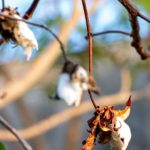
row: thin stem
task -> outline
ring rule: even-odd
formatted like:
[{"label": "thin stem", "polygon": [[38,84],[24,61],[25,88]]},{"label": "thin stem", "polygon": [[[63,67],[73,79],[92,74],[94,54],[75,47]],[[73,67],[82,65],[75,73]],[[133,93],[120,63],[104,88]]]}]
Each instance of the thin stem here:
[{"label": "thin stem", "polygon": [[139,17],[148,22],[149,23],[150,23],[150,19],[145,16],[139,12],[138,13],[138,17]]},{"label": "thin stem", "polygon": [[97,106],[94,99],[93,98],[92,93],[89,89],[88,91],[89,95],[92,103],[95,109],[97,108]]},{"label": "thin stem", "polygon": [[31,18],[39,2],[39,0],[34,0],[30,7],[29,8],[26,12],[24,16],[22,17],[25,19],[27,19]]},{"label": "thin stem", "polygon": [[2,0],[2,9],[6,8],[5,7],[5,0]]},{"label": "thin stem", "polygon": [[88,18],[88,13],[85,0],[82,0],[82,3],[85,17],[87,30],[87,36],[89,43],[88,42],[89,54],[89,69],[90,77],[92,77],[92,54],[93,56],[92,51],[92,38],[91,34],[92,34],[90,25],[89,16]]},{"label": "thin stem", "polygon": [[[91,30],[90,21],[89,20],[88,13],[85,0],[82,0],[82,3],[85,17],[87,30],[88,45],[89,55],[89,74],[91,79],[92,77],[92,65],[93,67],[92,62],[92,58],[93,54],[92,49],[92,37],[91,32],[92,34]],[[93,98],[92,94],[90,90],[88,90],[89,95],[92,103],[95,109],[97,108],[97,106]]]},{"label": "thin stem", "polygon": [[66,62],[68,60],[66,55],[64,45],[63,44],[57,35],[50,29],[45,25],[41,24],[39,24],[27,21],[27,20],[15,18],[10,16],[6,15],[0,13],[0,16],[3,16],[12,20],[21,21],[26,23],[30,25],[31,25],[44,29],[49,32],[53,35],[60,45],[63,55],[64,61]]},{"label": "thin stem", "polygon": [[[118,30],[107,30],[109,31],[105,31],[94,33],[92,33],[92,37],[98,36],[106,34],[120,34],[128,36],[130,36],[131,38],[132,34],[124,31]],[[88,36],[84,37],[87,38],[87,37]]]},{"label": "thin stem", "polygon": [[25,150],[32,150],[31,146],[23,139],[22,139],[18,133],[17,133],[16,129],[11,126],[1,115],[0,117],[0,124],[2,125],[14,135],[18,141],[22,146]]}]

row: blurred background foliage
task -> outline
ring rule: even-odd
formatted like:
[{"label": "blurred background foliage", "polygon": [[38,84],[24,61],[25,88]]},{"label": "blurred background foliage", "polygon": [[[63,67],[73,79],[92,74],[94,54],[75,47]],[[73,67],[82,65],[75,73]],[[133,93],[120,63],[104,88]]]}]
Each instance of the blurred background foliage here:
[{"label": "blurred background foliage", "polygon": [[[132,84],[131,90],[142,89],[149,83],[150,77],[150,60],[142,61],[137,53],[130,45],[131,39],[123,35],[115,34],[110,34],[93,38],[93,52],[94,74],[98,85],[100,86],[102,95],[110,94],[118,91],[120,87],[120,75],[123,68],[127,68],[131,74]],[[61,70],[63,59],[64,58],[60,57],[48,74],[35,86],[17,101],[1,110],[0,113],[13,125],[17,128],[23,128],[37,122],[42,119],[68,108],[63,101],[57,102],[48,99],[48,95],[53,95],[56,90],[56,85],[59,73]],[[86,129],[88,128],[86,121],[90,118],[92,113],[89,113],[83,116],[71,120],[70,122],[64,123],[43,135],[37,137],[29,141],[35,150],[75,150],[80,149],[83,140],[87,135]],[[93,32],[98,32],[106,30],[118,29],[130,32],[131,30],[127,13],[117,0],[106,0],[93,15],[90,19]],[[128,122],[131,127],[133,137],[128,149],[137,150],[150,150],[150,145],[149,141],[150,137],[150,132],[149,127],[150,123],[149,119],[150,109],[150,102],[143,98],[144,99],[133,104],[132,113],[128,121]],[[35,13],[31,21],[48,25],[55,33],[59,33],[61,27],[70,16],[73,6],[73,1],[67,0],[42,0],[39,4]],[[88,61],[87,42],[85,38],[86,34],[85,18],[81,17],[77,26],[72,33],[66,46],[66,51],[69,58],[74,61],[81,64],[86,68],[88,68]],[[16,68],[18,63],[25,63],[25,59],[23,54],[23,50],[18,46],[14,48],[12,44],[6,43],[0,47],[0,62],[1,66],[8,63],[13,65],[14,63]],[[39,43],[39,52],[33,52],[33,58],[40,54],[44,49],[53,39],[53,38],[50,34],[43,30],[32,26],[32,29],[36,35]],[[141,27],[140,34],[141,32],[142,41],[145,46],[149,46],[150,42],[150,25],[139,18],[139,20]],[[18,0],[14,1],[6,1],[7,5],[16,7],[17,6],[22,15],[29,6],[31,2],[30,0],[22,1]],[[150,9],[149,0],[134,0],[138,8],[148,17],[150,17],[149,13]],[[20,146],[15,142],[5,142],[7,149],[14,150],[21,150]],[[6,80],[1,69],[0,70],[0,84],[5,80]],[[108,149],[109,145],[102,146],[97,145],[95,149]],[[15,73],[14,64],[13,67],[6,68],[6,74],[8,69]],[[83,99],[87,99],[89,97],[85,94]]]},{"label": "blurred background foliage", "polygon": [[141,8],[142,6],[144,10],[148,12],[150,12],[149,3],[149,1],[147,0],[142,1],[138,0],[134,0],[133,2],[135,2],[141,6]]}]

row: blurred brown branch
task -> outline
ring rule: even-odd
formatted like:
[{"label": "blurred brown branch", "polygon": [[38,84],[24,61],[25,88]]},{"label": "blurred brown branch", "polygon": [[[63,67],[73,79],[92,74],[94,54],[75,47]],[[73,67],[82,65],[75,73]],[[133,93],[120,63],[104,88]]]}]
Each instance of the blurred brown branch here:
[{"label": "blurred brown branch", "polygon": [[126,90],[126,92],[131,90],[132,83],[131,74],[130,70],[128,68],[124,67],[121,69],[121,83],[120,92],[125,92]]},{"label": "blurred brown branch", "polygon": [[[30,126],[25,129],[18,130],[18,131],[22,137],[26,139],[30,139],[42,134],[46,133],[49,130],[51,130],[56,127],[62,123],[67,121],[73,118],[84,114],[88,112],[93,110],[93,108],[90,101],[85,101],[77,108],[73,107],[69,108],[68,109],[53,115],[39,122],[34,125]],[[106,96],[104,96],[100,98],[96,101],[99,106],[105,105],[109,106],[110,105],[120,105],[125,103],[131,93],[132,93],[132,101],[135,101],[141,99],[139,98],[149,97],[150,95],[149,91],[150,85],[148,85],[143,89],[138,91],[128,92],[121,92],[114,94]],[[4,130],[0,130],[0,140],[5,140],[14,141],[15,139],[10,133]]]}]

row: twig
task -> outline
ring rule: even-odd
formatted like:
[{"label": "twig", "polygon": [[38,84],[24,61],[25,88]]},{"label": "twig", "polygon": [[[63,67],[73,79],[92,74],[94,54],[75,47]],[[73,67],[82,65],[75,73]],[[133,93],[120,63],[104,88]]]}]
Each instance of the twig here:
[{"label": "twig", "polygon": [[23,17],[24,19],[28,19],[31,18],[39,2],[39,0],[34,0],[29,9],[28,9]]},{"label": "twig", "polygon": [[[93,68],[92,61],[92,57],[93,53],[92,48],[92,39],[91,32],[92,34],[91,30],[90,21],[89,20],[88,13],[85,0],[82,0],[82,4],[84,12],[86,22],[87,32],[88,43],[89,57],[89,72],[90,78],[94,78],[92,76],[92,68],[93,70],[92,66]],[[97,106],[92,96],[92,94],[90,90],[88,90],[89,95],[92,103],[95,109],[97,108]]]},{"label": "twig", "polygon": [[141,59],[146,59],[150,57],[150,52],[149,50],[145,51],[141,43],[140,31],[140,27],[138,21],[138,17],[140,17],[146,21],[150,23],[150,20],[139,12],[136,7],[134,7],[132,3],[128,0],[119,0],[121,4],[125,7],[128,12],[130,20],[130,22],[132,29],[132,37],[133,39],[131,45],[134,47],[141,57]]},{"label": "twig", "polygon": [[16,130],[16,129],[11,126],[1,115],[0,117],[0,124],[2,125],[14,135],[18,141],[22,146],[25,150],[32,150],[31,146],[23,139],[22,140],[22,136],[21,138],[20,136]]},{"label": "twig", "polygon": [[92,38],[91,34],[92,34],[91,30],[90,23],[88,15],[88,13],[85,0],[82,0],[82,3],[85,17],[87,30],[87,36],[89,43],[88,42],[89,46],[88,44],[89,54],[89,71],[91,78],[92,76],[92,54],[93,56],[92,51]]},{"label": "twig", "polygon": [[66,62],[67,61],[67,57],[65,51],[64,45],[63,44],[57,35],[49,28],[45,25],[41,24],[37,24],[37,23],[30,22],[24,19],[20,19],[16,18],[6,15],[5,15],[1,13],[0,12],[0,16],[2,16],[12,20],[24,22],[30,25],[38,27],[44,29],[53,35],[60,45],[63,55],[64,61]]},{"label": "twig", "polygon": [[90,98],[91,101],[95,109],[97,108],[97,106],[94,99],[92,95],[92,93],[89,89],[88,91]]},{"label": "twig", "polygon": [[139,12],[138,13],[138,17],[139,17],[148,22],[149,23],[150,23],[150,19],[145,16]]},{"label": "twig", "polygon": [[[108,31],[104,31],[90,34],[92,35],[92,37],[103,35],[106,34],[120,34],[132,37],[132,34],[131,33],[119,30],[106,30]],[[84,37],[87,39],[88,37],[89,36]]]}]

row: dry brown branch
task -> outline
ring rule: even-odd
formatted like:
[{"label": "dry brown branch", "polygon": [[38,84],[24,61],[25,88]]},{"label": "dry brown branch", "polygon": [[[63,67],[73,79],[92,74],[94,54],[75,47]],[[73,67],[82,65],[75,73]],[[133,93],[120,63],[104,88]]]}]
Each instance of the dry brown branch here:
[{"label": "dry brown branch", "polygon": [[[22,129],[18,130],[19,134],[25,139],[30,139],[42,134],[46,133],[49,130],[51,130],[56,127],[62,123],[67,121],[73,118],[84,114],[88,112],[93,110],[93,108],[90,101],[85,101],[77,108],[73,107],[69,108],[68,109],[53,115],[43,120],[36,124],[26,128],[27,129]],[[100,106],[105,105],[109,106],[110,105],[120,105],[125,103],[131,93],[132,93],[132,97],[133,101],[135,101],[141,98],[148,97],[150,96],[149,90],[150,86],[149,84],[148,86],[141,90],[142,91],[128,92],[118,93],[106,96],[104,96],[97,100],[97,104]],[[0,140],[14,141],[15,139],[10,133],[4,130],[0,130]]]},{"label": "dry brown branch", "polygon": [[136,49],[137,53],[141,56],[141,59],[146,59],[150,57],[150,53],[149,50],[145,51],[144,48],[141,43],[140,28],[138,20],[138,17],[140,17],[146,21],[150,23],[150,20],[140,13],[138,9],[132,4],[130,0],[119,0],[119,1],[125,8],[128,12],[131,26],[132,28],[132,41],[131,46],[132,46]]},{"label": "dry brown branch", "polygon": [[[40,54],[37,58],[32,61],[28,68],[26,68],[25,72],[20,75],[18,79],[18,77],[15,78],[11,81],[6,84],[2,89],[2,90],[6,93],[4,98],[3,96],[0,100],[0,108],[4,107],[6,105],[11,102],[16,100],[26,92],[33,86],[40,81],[41,78],[45,75],[55,62],[60,55],[61,53],[59,45],[55,39],[52,43],[50,43],[44,51],[44,52]],[[76,4],[73,11],[71,18],[67,21],[65,23],[62,27],[60,31],[58,37],[63,41],[61,42],[66,43],[72,31],[76,26],[79,18],[80,18],[81,14],[79,10],[78,12],[78,5]],[[91,8],[93,8],[93,5],[91,5]],[[75,1],[76,3],[78,2],[76,1]]]}]

